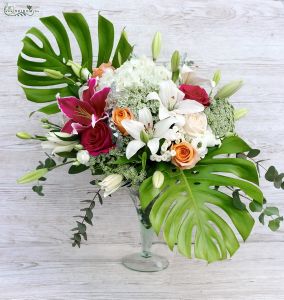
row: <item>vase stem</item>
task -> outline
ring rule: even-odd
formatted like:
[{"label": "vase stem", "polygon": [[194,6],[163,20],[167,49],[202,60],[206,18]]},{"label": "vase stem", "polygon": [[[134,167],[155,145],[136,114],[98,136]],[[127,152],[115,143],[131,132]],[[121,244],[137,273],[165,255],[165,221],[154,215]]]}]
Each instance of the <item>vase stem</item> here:
[{"label": "vase stem", "polygon": [[142,272],[155,272],[160,271],[168,267],[168,261],[166,258],[152,253],[151,250],[153,242],[153,239],[155,235],[150,223],[149,216],[145,215],[140,206],[139,195],[137,191],[129,190],[131,198],[135,206],[139,221],[141,242],[141,249],[140,253],[136,253],[123,257],[122,261],[123,265],[130,269]]}]

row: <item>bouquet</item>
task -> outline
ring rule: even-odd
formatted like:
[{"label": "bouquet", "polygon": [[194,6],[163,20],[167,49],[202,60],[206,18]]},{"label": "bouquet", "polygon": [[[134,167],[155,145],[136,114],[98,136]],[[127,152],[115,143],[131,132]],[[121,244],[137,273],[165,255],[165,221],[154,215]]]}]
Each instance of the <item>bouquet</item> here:
[{"label": "bouquet", "polygon": [[[242,81],[234,81],[220,86],[221,74],[219,70],[205,79],[198,74],[198,67],[184,55],[174,51],[169,63],[164,65],[158,62],[161,46],[161,33],[156,33],[152,42],[152,58],[136,55],[123,30],[114,48],[114,25],[99,13],[98,18],[98,53],[96,66],[93,66],[93,51],[89,28],[83,16],[78,13],[64,13],[65,21],[78,43],[81,53],[81,62],[73,59],[70,41],[66,30],[60,20],[54,16],[41,18],[41,22],[53,34],[59,50],[58,54],[43,32],[34,27],[29,30],[23,40],[23,47],[18,59],[18,78],[28,100],[45,105],[40,107],[37,112],[49,115],[41,120],[43,126],[47,131],[46,135],[32,135],[25,132],[16,133],[19,138],[40,141],[47,157],[32,171],[18,179],[18,183],[37,182],[32,188],[39,196],[43,196],[43,184],[48,174],[60,167],[69,166],[68,173],[73,174],[87,171],[96,177],[89,183],[94,186],[94,199],[84,200],[88,206],[82,209],[83,215],[76,223],[72,240],[73,246],[80,246],[83,239],[87,240],[87,223],[92,225],[93,211],[97,199],[102,205],[103,199],[124,186],[131,191],[142,225],[147,229],[152,228],[158,235],[162,230],[165,242],[171,250],[176,247],[181,254],[189,258],[193,257],[211,262],[228,258],[239,248],[238,233],[244,241],[249,237],[255,222],[252,212],[259,214],[259,221],[264,225],[269,218],[268,226],[273,231],[278,229],[283,218],[276,207],[268,205],[259,186],[260,169],[265,170],[265,178],[277,188],[284,188],[284,174],[278,172],[274,166],[267,168],[256,158],[260,151],[249,146],[235,131],[235,123],[247,113],[246,109],[235,109],[229,99],[242,87]],[[54,114],[59,114],[55,121],[50,121]]]}]

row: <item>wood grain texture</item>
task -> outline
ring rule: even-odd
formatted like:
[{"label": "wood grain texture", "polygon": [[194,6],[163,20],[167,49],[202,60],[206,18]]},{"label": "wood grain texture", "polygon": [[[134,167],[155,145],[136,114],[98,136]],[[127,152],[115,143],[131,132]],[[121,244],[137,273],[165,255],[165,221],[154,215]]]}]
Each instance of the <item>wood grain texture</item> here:
[{"label": "wood grain texture", "polygon": [[[114,22],[117,33],[126,25],[129,37],[136,45],[136,53],[150,55],[150,42],[155,31],[161,31],[164,39],[162,61],[166,61],[175,49],[185,52],[199,65],[201,73],[212,74],[217,68],[222,70],[224,81],[242,78],[247,85],[233,98],[237,107],[247,107],[250,111],[249,116],[238,124],[238,131],[256,146],[263,149],[262,157],[284,170],[284,126],[283,122],[284,100],[284,7],[282,1],[264,0],[213,1],[199,0],[184,1],[178,0],[135,1],[131,0],[117,1],[113,0],[83,1],[72,2],[68,0],[15,1],[16,5],[36,5],[41,12],[35,17],[7,17],[1,10],[0,21],[1,40],[0,117],[1,122],[0,175],[0,299],[33,299],[94,299],[98,300],[139,299],[151,300],[220,299],[284,299],[284,247],[283,228],[275,234],[257,224],[252,235],[231,260],[208,265],[199,261],[189,261],[175,253],[171,253],[164,244],[156,244],[154,248],[168,257],[170,264],[168,269],[159,273],[145,274],[128,271],[120,263],[121,257],[138,249],[138,226],[131,202],[125,191],[109,199],[95,211],[95,226],[89,230],[89,242],[80,249],[72,248],[69,241],[70,231],[76,221],[71,217],[77,214],[80,207],[79,201],[85,198],[85,193],[90,190],[88,174],[68,176],[64,170],[59,170],[50,176],[45,188],[46,198],[40,198],[32,193],[29,186],[18,186],[15,182],[17,177],[34,167],[37,160],[43,157],[39,144],[15,139],[15,132],[23,130],[33,133],[43,132],[38,125],[39,115],[29,120],[27,115],[38,107],[26,100],[16,81],[16,59],[21,47],[21,40],[26,30],[33,26],[41,26],[38,17],[54,14],[60,16],[61,11],[81,11],[87,18],[94,36],[96,32],[97,12],[100,11]],[[283,193],[275,191],[268,183],[264,183],[265,192],[271,204],[278,205],[284,213],[284,200]]]}]

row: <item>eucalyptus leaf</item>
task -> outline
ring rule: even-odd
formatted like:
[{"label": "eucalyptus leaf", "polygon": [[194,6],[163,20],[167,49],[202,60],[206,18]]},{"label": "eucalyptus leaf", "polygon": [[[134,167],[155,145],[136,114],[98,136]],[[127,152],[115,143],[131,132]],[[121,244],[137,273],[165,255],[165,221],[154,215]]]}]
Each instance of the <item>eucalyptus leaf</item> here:
[{"label": "eucalyptus leaf", "polygon": [[274,166],[270,166],[267,171],[265,175],[265,179],[268,181],[273,182],[278,175],[278,173],[275,167]]}]

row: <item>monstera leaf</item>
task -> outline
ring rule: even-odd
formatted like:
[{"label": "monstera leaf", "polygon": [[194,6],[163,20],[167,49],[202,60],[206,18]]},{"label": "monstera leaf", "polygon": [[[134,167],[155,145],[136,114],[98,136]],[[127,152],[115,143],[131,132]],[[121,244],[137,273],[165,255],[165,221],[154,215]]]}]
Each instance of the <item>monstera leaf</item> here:
[{"label": "monstera leaf", "polygon": [[[59,92],[61,97],[69,96],[73,95],[78,97],[78,87],[75,83],[78,79],[71,67],[67,65],[68,60],[73,60],[71,51],[71,47],[69,37],[65,28],[61,21],[56,16],[48,16],[40,19],[44,26],[49,30],[56,40],[58,51],[56,51],[49,40],[42,31],[34,27],[27,31],[26,35],[23,40],[23,47],[18,59],[18,79],[22,86],[28,100],[39,103],[48,103],[50,104],[38,110],[44,113],[51,114],[59,111],[56,101],[56,96]],[[92,72],[93,59],[92,42],[89,27],[84,17],[79,13],[63,13],[64,18],[69,28],[73,34],[78,44],[81,54],[81,65]],[[109,61],[113,48],[114,38],[114,31],[112,23],[99,14],[98,19],[99,53],[98,54],[98,64],[110,62]],[[114,66],[117,68],[127,60],[132,53],[133,47],[128,43],[125,32],[123,31],[120,38],[113,57]],[[50,69],[61,73],[65,76],[59,79],[45,75],[44,69]]]},{"label": "monstera leaf", "polygon": [[166,164],[162,165],[160,169],[166,177],[161,188],[157,189],[152,186],[152,177],[145,179],[140,188],[140,198],[142,209],[150,209],[150,219],[154,230],[158,233],[163,230],[165,240],[171,250],[177,245],[179,252],[187,257],[192,258],[193,254],[197,258],[206,260],[210,262],[221,260],[233,255],[240,245],[232,226],[238,231],[243,240],[247,239],[254,225],[254,220],[246,208],[239,209],[233,204],[234,198],[222,191],[222,187],[234,187],[242,191],[250,198],[262,204],[263,196],[258,186],[258,175],[255,165],[251,162],[240,158],[218,157],[216,156],[249,151],[250,147],[237,136],[224,139],[220,148],[214,148],[191,170],[181,170]]}]

